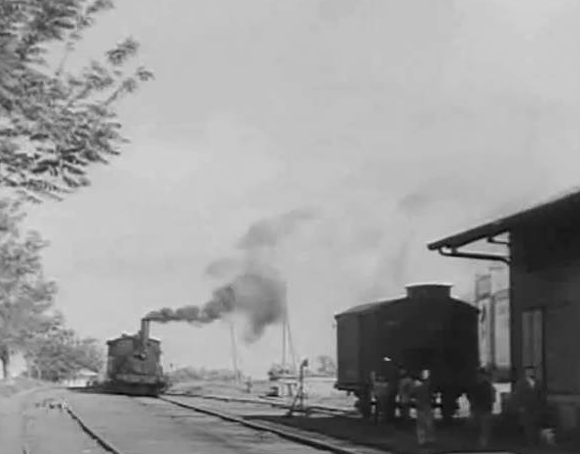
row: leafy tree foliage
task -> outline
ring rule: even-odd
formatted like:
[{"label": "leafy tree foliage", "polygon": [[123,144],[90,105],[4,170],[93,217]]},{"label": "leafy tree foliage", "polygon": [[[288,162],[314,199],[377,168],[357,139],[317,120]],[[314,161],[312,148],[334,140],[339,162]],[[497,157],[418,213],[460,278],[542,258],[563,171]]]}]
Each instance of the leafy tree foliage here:
[{"label": "leafy tree foliage", "polygon": [[276,364],[272,364],[268,371],[268,375],[271,380],[274,380],[282,376],[291,374],[292,373],[296,371],[291,370],[294,368],[288,367],[289,366],[283,367],[282,365],[275,363]]},{"label": "leafy tree foliage", "polygon": [[22,351],[32,334],[43,330],[50,326],[54,317],[51,310],[56,289],[54,282],[46,280],[43,274],[41,252],[46,244],[37,232],[22,233],[19,224],[23,217],[19,203],[4,198],[0,203],[0,281],[0,360],[2,364],[4,377],[9,376],[9,367],[11,355],[17,351]]},{"label": "leafy tree foliage", "polygon": [[201,381],[220,382],[233,382],[237,380],[236,374],[234,371],[226,369],[211,369],[188,367],[183,367],[172,371],[167,374],[173,384],[197,380]]},{"label": "leafy tree foliage", "polygon": [[25,356],[32,374],[36,378],[52,381],[59,381],[67,378],[71,378],[82,369],[88,369],[98,373],[103,366],[104,352],[98,341],[91,338],[79,338],[74,331],[63,326],[57,326],[33,337],[27,345]]},{"label": "leafy tree foliage", "polygon": [[[140,82],[152,79],[152,73],[140,66],[129,69],[126,64],[138,53],[139,45],[134,39],[128,38],[106,53],[101,61],[94,61],[78,72],[66,71],[67,60],[86,31],[93,26],[99,14],[113,7],[113,0],[0,0],[0,187],[10,187],[24,192],[31,200],[41,201],[46,195],[59,198],[65,193],[89,184],[87,169],[94,163],[106,163],[110,157],[119,153],[118,145],[124,141],[114,109],[117,101],[125,94],[135,92]],[[48,58],[56,44],[63,45],[64,53],[59,63],[51,65]]]},{"label": "leafy tree foliage", "polygon": [[318,364],[317,368],[317,372],[323,375],[334,376],[337,370],[335,362],[333,358],[327,355],[320,355],[316,358]]}]

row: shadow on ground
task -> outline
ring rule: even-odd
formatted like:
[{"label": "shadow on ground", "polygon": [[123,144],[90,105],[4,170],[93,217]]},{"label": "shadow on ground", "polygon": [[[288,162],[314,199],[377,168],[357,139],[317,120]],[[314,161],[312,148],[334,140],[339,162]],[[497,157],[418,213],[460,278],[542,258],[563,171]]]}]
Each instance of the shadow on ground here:
[{"label": "shadow on ground", "polygon": [[494,427],[494,438],[489,447],[483,449],[477,447],[477,431],[466,419],[456,420],[452,425],[446,425],[441,421],[437,421],[436,433],[437,441],[434,445],[426,450],[419,447],[416,440],[415,427],[413,423],[405,425],[400,423],[391,424],[385,423],[374,424],[368,420],[323,415],[295,415],[290,418],[284,415],[277,416],[267,415],[254,415],[245,418],[251,420],[262,420],[319,433],[360,444],[400,453],[413,454],[426,453],[435,454],[467,452],[488,452],[495,451],[526,454],[567,454],[580,452],[580,446],[576,443],[564,442],[558,447],[541,446],[537,447],[523,447],[523,437],[514,428],[503,425],[501,420],[496,420]]}]

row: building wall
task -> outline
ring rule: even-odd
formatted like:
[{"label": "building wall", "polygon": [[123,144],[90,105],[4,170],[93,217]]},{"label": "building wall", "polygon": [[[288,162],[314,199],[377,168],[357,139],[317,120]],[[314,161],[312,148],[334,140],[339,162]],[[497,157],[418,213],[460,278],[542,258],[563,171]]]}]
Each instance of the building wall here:
[{"label": "building wall", "polygon": [[494,361],[494,365],[499,369],[509,371],[511,367],[510,329],[509,287],[503,290],[497,291],[493,296],[493,311],[494,309],[493,323]]},{"label": "building wall", "polygon": [[569,229],[550,226],[529,228],[525,231],[512,232],[511,295],[512,359],[517,377],[521,377],[523,367],[534,365],[546,387],[549,401],[556,405],[561,425],[566,429],[577,429],[580,425],[580,357],[577,347],[580,343],[580,241]]},{"label": "building wall", "polygon": [[495,378],[503,382],[509,381],[511,362],[510,333],[509,288],[509,270],[507,266],[503,265],[499,267],[490,267],[489,272],[485,274],[476,275],[475,294],[475,303],[480,311],[479,324],[479,347],[481,364],[492,367],[495,371]]}]

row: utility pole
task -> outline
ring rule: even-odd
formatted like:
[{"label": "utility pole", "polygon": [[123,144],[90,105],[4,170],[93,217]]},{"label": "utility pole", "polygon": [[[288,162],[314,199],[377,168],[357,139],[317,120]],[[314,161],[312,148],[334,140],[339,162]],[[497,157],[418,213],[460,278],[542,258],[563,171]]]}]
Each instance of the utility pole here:
[{"label": "utility pole", "polygon": [[[289,318],[287,302],[287,289],[284,284],[284,304],[282,320],[282,357],[281,366],[283,370],[287,368],[291,370],[292,374],[297,372],[297,367],[296,356],[291,332]],[[290,360],[287,359],[287,350],[289,350]]]},{"label": "utility pole", "polygon": [[286,318],[287,331],[289,347],[291,359],[291,363],[293,371],[296,371],[297,366],[295,353],[293,341],[291,332],[289,320],[288,315]]},{"label": "utility pole", "polygon": [[235,335],[234,325],[232,320],[229,320],[230,330],[231,341],[232,357],[236,384],[238,382],[240,377],[239,374],[238,362],[237,347]]},{"label": "utility pole", "polygon": [[282,325],[282,357],[281,366],[283,371],[286,367],[286,342],[287,334],[286,336],[287,326],[287,313],[285,309],[284,316],[284,317]]}]

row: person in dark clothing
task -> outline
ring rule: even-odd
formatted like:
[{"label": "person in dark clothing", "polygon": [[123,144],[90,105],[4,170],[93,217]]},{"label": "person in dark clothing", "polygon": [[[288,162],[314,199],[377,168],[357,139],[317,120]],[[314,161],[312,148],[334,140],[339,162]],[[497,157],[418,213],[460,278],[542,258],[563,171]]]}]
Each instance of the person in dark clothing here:
[{"label": "person in dark clothing", "polygon": [[418,443],[422,447],[435,442],[434,418],[432,406],[432,394],[429,369],[421,372],[421,378],[416,380],[413,392],[415,397],[417,418],[416,423],[416,427]]},{"label": "person in dark clothing", "polygon": [[405,422],[409,421],[410,417],[411,397],[414,385],[413,380],[405,368],[400,371],[400,378],[398,384],[398,391],[400,408],[400,412],[401,420]]},{"label": "person in dark clothing", "polygon": [[520,422],[523,427],[527,443],[533,445],[538,444],[542,419],[545,409],[544,393],[542,387],[537,379],[534,367],[528,367],[524,371],[525,375],[517,384],[514,395],[516,407],[520,418]]},{"label": "person in dark clothing", "polygon": [[488,372],[482,367],[478,372],[477,381],[472,390],[470,398],[471,411],[475,422],[479,430],[479,446],[486,447],[489,443],[491,433],[493,405],[495,401],[495,390]]}]

